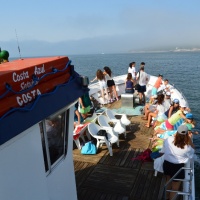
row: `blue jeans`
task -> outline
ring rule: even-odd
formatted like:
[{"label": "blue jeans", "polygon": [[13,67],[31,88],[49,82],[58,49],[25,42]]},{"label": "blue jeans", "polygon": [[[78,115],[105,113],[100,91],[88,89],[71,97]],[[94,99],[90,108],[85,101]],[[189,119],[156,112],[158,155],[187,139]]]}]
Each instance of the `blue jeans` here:
[{"label": "blue jeans", "polygon": [[134,93],[134,89],[125,89],[125,93],[133,94]]}]

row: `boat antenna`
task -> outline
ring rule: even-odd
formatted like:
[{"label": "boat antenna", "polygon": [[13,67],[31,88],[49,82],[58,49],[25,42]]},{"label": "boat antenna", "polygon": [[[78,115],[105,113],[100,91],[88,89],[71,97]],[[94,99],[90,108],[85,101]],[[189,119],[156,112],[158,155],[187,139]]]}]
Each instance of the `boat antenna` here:
[{"label": "boat antenna", "polygon": [[21,56],[19,44],[18,37],[16,29],[15,28],[15,32],[18,46],[18,50],[20,58],[21,60]]}]

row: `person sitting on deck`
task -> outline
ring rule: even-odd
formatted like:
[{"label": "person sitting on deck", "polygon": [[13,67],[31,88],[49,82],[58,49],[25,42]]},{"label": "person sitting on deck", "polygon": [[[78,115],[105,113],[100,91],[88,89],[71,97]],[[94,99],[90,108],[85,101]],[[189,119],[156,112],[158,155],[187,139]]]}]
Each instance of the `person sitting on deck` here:
[{"label": "person sitting on deck", "polygon": [[88,117],[88,113],[90,112],[91,105],[92,105],[89,95],[88,91],[87,93],[86,93],[81,97],[79,97],[79,105],[78,110],[81,114],[84,119]]},{"label": "person sitting on deck", "polygon": [[165,115],[168,117],[166,118],[170,118],[172,114],[176,113],[179,109],[179,100],[178,99],[174,99],[172,102],[172,103],[169,108],[165,113]]},{"label": "person sitting on deck", "polygon": [[171,93],[169,92],[165,92],[167,93],[162,93],[165,95],[164,104],[164,105],[167,111],[170,107],[171,105]]},{"label": "person sitting on deck", "polygon": [[187,113],[186,115],[186,119],[184,123],[182,124],[185,124],[187,126],[189,135],[193,136],[191,135],[194,133],[195,134],[199,134],[198,131],[193,132],[192,129],[196,127],[195,126],[196,122],[194,121],[193,114],[191,113]]},{"label": "person sitting on deck", "polygon": [[125,81],[125,93],[128,93],[133,94],[134,92],[134,86],[135,82],[132,78],[132,74],[130,72],[129,74],[128,72],[127,77]]},{"label": "person sitting on deck", "polygon": [[148,115],[150,112],[154,112],[156,110],[157,102],[157,95],[152,96],[150,97],[150,101],[149,102],[145,104],[144,109],[144,116],[142,118],[143,120],[147,120],[148,119]]},{"label": "person sitting on deck", "polygon": [[[174,125],[181,119],[186,119],[184,112],[186,109],[189,110],[189,108],[186,108],[186,107],[185,103],[182,102],[179,107],[179,110],[175,113],[169,118],[164,122],[164,125],[161,129],[161,127],[155,127],[155,132],[156,134],[165,132],[167,130],[174,130]],[[164,127],[166,128],[164,129],[163,127]]]},{"label": "person sitting on deck", "polygon": [[197,131],[193,132],[192,130],[195,126],[195,121],[194,121],[192,113],[187,113],[186,116],[186,120],[184,121],[182,120],[174,126],[178,128],[176,130],[166,131],[165,132],[161,134],[157,134],[157,136],[152,137],[154,138],[150,138],[152,141],[152,148],[154,148],[158,149],[157,145],[158,147],[159,145],[160,150],[162,148],[163,140],[175,134],[177,130],[180,125],[186,125],[188,129],[188,134],[191,138],[194,132],[194,134],[200,134]]},{"label": "person sitting on deck", "polygon": [[154,112],[150,112],[148,115],[148,121],[146,125],[146,127],[148,127],[149,129],[151,122],[151,121],[153,117],[156,118],[162,118],[164,114],[165,110],[163,103],[164,101],[164,95],[162,94],[160,95],[158,95],[158,100],[157,104],[156,109]]},{"label": "person sitting on deck", "polygon": [[[183,125],[179,126],[177,131],[175,135],[167,138],[164,141],[163,147],[161,151],[164,153],[164,157],[163,170],[166,177],[166,182],[168,182],[177,172],[180,168],[184,167],[184,164],[188,162],[189,160],[193,158],[195,150],[194,149],[194,145],[189,135],[188,134],[188,129],[186,125]],[[167,189],[168,190],[178,191],[180,187],[181,183],[181,181],[172,181],[170,185],[169,183]],[[176,177],[176,179],[184,179],[185,177],[185,173],[183,169]],[[167,198],[172,199],[177,194],[174,192],[171,192],[167,193]]]},{"label": "person sitting on deck", "polygon": [[[165,113],[170,107],[171,101],[171,95],[168,91],[165,95],[165,96],[163,103]],[[167,116],[165,114],[164,112],[164,114],[156,118],[154,125],[154,127],[158,126],[159,125],[167,119]]]},{"label": "person sitting on deck", "polygon": [[157,92],[160,93],[158,92],[163,92],[161,93],[166,94],[168,92],[171,94],[172,93],[171,90],[172,87],[169,85],[169,83],[168,79],[165,79],[162,85],[159,87]]}]

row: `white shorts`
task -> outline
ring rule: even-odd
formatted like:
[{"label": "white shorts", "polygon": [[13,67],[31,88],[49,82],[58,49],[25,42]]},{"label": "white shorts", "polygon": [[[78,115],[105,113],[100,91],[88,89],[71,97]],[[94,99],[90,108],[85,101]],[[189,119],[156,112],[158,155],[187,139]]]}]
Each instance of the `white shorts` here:
[{"label": "white shorts", "polygon": [[99,85],[101,90],[108,88],[107,87],[107,83],[103,80],[101,81],[99,81]]}]

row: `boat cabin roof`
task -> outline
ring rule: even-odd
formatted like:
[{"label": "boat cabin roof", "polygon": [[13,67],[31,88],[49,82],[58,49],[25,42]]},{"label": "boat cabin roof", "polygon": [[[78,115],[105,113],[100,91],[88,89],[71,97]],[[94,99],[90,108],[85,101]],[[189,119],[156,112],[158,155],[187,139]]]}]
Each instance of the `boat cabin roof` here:
[{"label": "boat cabin roof", "polygon": [[[0,64],[0,141],[0,145],[16,135],[61,109],[69,105],[75,101],[87,91],[89,90],[88,87],[83,87],[81,77],[74,69],[68,57],[64,56],[59,56],[55,57],[33,58],[20,59]],[[12,127],[7,125],[12,123]]]},{"label": "boat cabin roof", "polygon": [[65,56],[53,56],[55,57],[50,57],[32,58],[27,58],[15,60],[13,60],[9,62],[1,63],[0,66],[0,76],[4,75],[5,74],[9,73],[13,71],[17,71],[23,69],[30,69],[35,66],[44,64],[49,63],[60,60],[61,61],[66,60],[64,61],[69,61],[69,58]]}]

